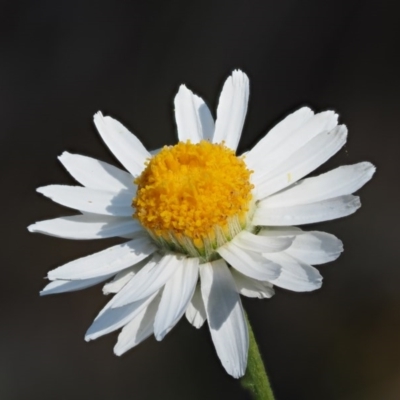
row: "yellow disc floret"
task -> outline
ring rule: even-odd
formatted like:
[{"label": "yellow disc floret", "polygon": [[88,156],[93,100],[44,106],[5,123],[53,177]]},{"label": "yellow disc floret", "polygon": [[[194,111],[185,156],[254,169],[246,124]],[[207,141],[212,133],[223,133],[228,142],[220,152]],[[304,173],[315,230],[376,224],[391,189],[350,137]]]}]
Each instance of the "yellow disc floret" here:
[{"label": "yellow disc floret", "polygon": [[219,236],[232,236],[231,229],[232,222],[240,225],[239,232],[246,223],[246,217],[249,210],[252,197],[251,191],[253,187],[249,180],[251,172],[247,169],[243,159],[236,157],[234,152],[221,144],[213,144],[207,141],[202,141],[196,145],[189,142],[180,142],[172,147],[165,147],[155,156],[148,161],[145,170],[135,181],[138,186],[137,195],[132,202],[136,210],[134,215],[140,222],[152,235],[161,240],[179,245],[187,250],[192,245],[199,250],[211,245],[217,241]]}]

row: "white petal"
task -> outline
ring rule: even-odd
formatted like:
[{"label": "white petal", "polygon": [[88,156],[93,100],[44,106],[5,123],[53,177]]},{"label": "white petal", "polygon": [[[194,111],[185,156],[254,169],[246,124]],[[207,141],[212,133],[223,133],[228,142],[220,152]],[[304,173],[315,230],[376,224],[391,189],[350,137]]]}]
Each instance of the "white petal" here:
[{"label": "white petal", "polygon": [[132,175],[110,164],[88,157],[65,152],[60,156],[58,158],[70,174],[81,184],[86,187],[94,189],[117,192],[121,190],[130,190],[133,194],[136,190],[136,185],[134,185]]},{"label": "white petal", "polygon": [[113,293],[118,293],[137,273],[141,269],[150,261],[149,258],[145,258],[145,259],[141,261],[133,266],[122,271],[117,274],[112,281],[104,285],[103,289],[103,293],[106,295]]},{"label": "white petal", "polygon": [[229,374],[236,378],[243,376],[246,370],[249,341],[247,327],[239,295],[236,288],[235,283],[227,266],[224,261],[221,259],[210,263],[205,263],[200,266],[201,283],[201,291],[206,310],[208,322],[213,342],[217,353],[223,366]]},{"label": "white petal", "polygon": [[337,124],[338,115],[331,111],[326,111],[309,118],[296,130],[290,134],[286,133],[280,142],[270,149],[254,158],[256,159],[252,164],[252,155],[248,154],[246,158],[249,165],[252,165],[251,169],[255,171],[253,175],[253,180],[258,181],[259,177],[270,173],[279,166],[283,162],[287,160],[314,138],[323,132],[330,132]]},{"label": "white petal", "polygon": [[160,299],[160,294],[150,303],[148,307],[143,310],[131,321],[124,327],[118,337],[118,341],[114,348],[114,353],[119,356],[137,345],[148,337],[153,333],[153,326],[155,315],[156,314]]},{"label": "white petal", "polygon": [[322,277],[317,269],[300,261],[295,259],[288,255],[283,253],[272,253],[264,255],[273,261],[280,264],[282,268],[280,276],[276,279],[269,281],[273,284],[282,288],[298,292],[303,292],[312,291],[320,288],[322,284]]},{"label": "white petal", "polygon": [[188,258],[183,260],[174,275],[169,279],[165,285],[160,304],[156,316],[154,324],[154,334],[157,340],[161,341],[170,330],[171,330],[184,314],[194,292],[198,278],[199,262],[198,258]]},{"label": "white petal", "polygon": [[123,307],[111,308],[115,300],[116,296],[103,308],[91,325],[85,335],[85,340],[88,341],[96,339],[104,335],[112,332],[124,326],[146,309],[155,297],[157,293],[155,293],[149,297],[127,305]]},{"label": "white petal", "polygon": [[124,288],[124,295],[119,297],[113,306],[114,307],[119,307],[141,299],[147,297],[160,289],[171,277],[178,269],[181,264],[181,258],[173,254],[167,254],[161,258],[157,255],[144,267],[140,270]]},{"label": "white petal", "polygon": [[37,188],[37,191],[55,202],[67,207],[85,212],[97,214],[128,217],[133,215],[133,209],[131,205],[132,201],[132,194],[128,191],[122,191],[118,193],[109,192],[86,188],[85,187],[61,185],[49,185],[49,186]]},{"label": "white petal", "polygon": [[252,180],[256,187],[255,196],[258,200],[271,195],[291,185],[311,172],[325,162],[337,152],[343,146],[346,141],[347,133],[347,129],[343,124],[331,131],[322,133],[311,140],[289,158],[284,161],[275,169],[272,172],[265,175],[256,175],[257,170],[252,176]]},{"label": "white petal", "polygon": [[60,293],[69,292],[81,290],[95,285],[108,279],[113,275],[107,275],[95,278],[80,280],[73,281],[67,280],[57,280],[53,281],[46,285],[44,289],[40,293],[41,296],[45,295],[56,294]]},{"label": "white petal", "polygon": [[304,234],[296,236],[296,237],[291,247],[284,252],[299,260],[307,264],[316,265],[323,264],[337,259],[343,250],[343,245],[341,241],[333,235],[324,232],[313,231],[309,232],[304,232]]},{"label": "white petal", "polygon": [[273,285],[268,282],[264,282],[250,278],[240,273],[232,268],[230,271],[234,280],[239,293],[247,297],[254,298],[260,298],[260,299],[273,297],[274,293]]},{"label": "white petal", "polygon": [[232,241],[232,242],[243,249],[248,250],[259,253],[279,252],[289,248],[293,241],[293,237],[284,236],[280,237],[269,237],[256,235],[251,233],[247,231],[243,231],[236,235]]},{"label": "white petal", "polygon": [[197,285],[192,298],[186,310],[186,318],[195,328],[199,329],[204,323],[206,319],[206,313],[203,300],[201,296],[200,285]]},{"label": "white petal", "polygon": [[249,169],[252,169],[260,163],[266,166],[266,158],[283,142],[287,140],[306,122],[314,116],[314,112],[307,107],[304,107],[289,115],[283,120],[276,125],[246,154],[245,160]]},{"label": "white petal", "polygon": [[294,238],[291,246],[283,252],[307,264],[317,265],[329,262],[335,260],[343,250],[343,245],[341,241],[333,235],[324,232],[312,231],[303,231],[299,228],[291,226],[275,226],[261,229],[257,236],[278,237],[289,237]]},{"label": "white petal", "polygon": [[236,150],[242,131],[247,111],[249,92],[249,81],[247,76],[241,71],[235,70],[230,77],[226,80],[221,93],[217,110],[217,116],[213,143],[220,143],[224,140],[226,147]]},{"label": "white petal", "polygon": [[359,198],[360,197],[349,195],[314,203],[289,207],[259,208],[255,212],[252,223],[256,225],[270,225],[274,226],[299,225],[326,221],[347,216],[355,212],[361,205]]},{"label": "white petal", "polygon": [[277,207],[290,206],[316,202],[353,193],[359,189],[367,182],[371,179],[375,171],[375,167],[370,162],[364,162],[353,165],[347,166],[342,166],[324,174],[297,182],[295,185],[260,202],[259,206]]},{"label": "white petal", "polygon": [[53,270],[48,273],[49,280],[60,279],[65,279],[69,280],[80,279],[88,279],[116,273],[139,262],[157,250],[157,248],[153,243],[149,237],[139,237],[128,242],[114,246],[100,252],[75,260]]},{"label": "white petal", "polygon": [[274,279],[279,275],[280,267],[276,264],[267,260],[259,254],[251,251],[244,250],[231,241],[223,246],[217,249],[217,252],[234,268],[243,274],[252,278],[263,281]]},{"label": "white petal", "polygon": [[31,225],[27,228],[31,232],[36,232],[46,234],[52,236],[69,239],[77,239],[81,240],[107,238],[121,236],[129,234],[144,232],[140,224],[131,218],[119,218],[101,215],[92,214],[85,214],[58,218],[49,220],[41,221]]},{"label": "white petal", "polygon": [[119,122],[110,117],[103,117],[102,113],[100,112],[94,115],[94,122],[103,140],[115,156],[126,169],[134,176],[138,175],[144,170],[146,160],[152,156],[150,154],[145,148],[141,142],[126,128]]},{"label": "white petal", "polygon": [[185,141],[189,140],[193,143],[199,143],[203,138],[210,140],[212,139],[214,132],[214,121],[208,108],[202,99],[196,95],[193,94],[185,85],[181,85],[174,101],[175,109],[175,115],[178,131],[178,135],[179,141]]}]

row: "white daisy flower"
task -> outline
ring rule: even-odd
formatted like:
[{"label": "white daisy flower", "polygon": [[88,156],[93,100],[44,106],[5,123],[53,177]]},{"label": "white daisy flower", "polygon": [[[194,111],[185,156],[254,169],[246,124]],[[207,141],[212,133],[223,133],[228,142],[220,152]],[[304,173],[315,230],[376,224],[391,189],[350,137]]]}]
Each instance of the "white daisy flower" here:
[{"label": "white daisy flower", "polygon": [[52,185],[39,188],[38,192],[58,203],[78,211],[78,215],[43,221],[29,226],[29,230],[67,239],[96,239],[114,237],[128,238],[127,242],[65,264],[48,273],[49,284],[41,291],[42,295],[78,290],[106,281],[103,292],[114,296],[94,320],[85,337],[88,342],[122,327],[114,352],[119,356],[153,334],[161,341],[185,313],[188,322],[199,328],[207,321],[217,353],[227,372],[237,379],[245,373],[249,341],[247,327],[239,295],[268,299],[274,294],[273,286],[300,292],[319,289],[323,278],[314,266],[335,260],[343,250],[341,241],[331,234],[315,231],[305,231],[293,226],[325,221],[350,215],[360,207],[359,197],[351,195],[372,178],[375,168],[367,162],[337,168],[329,172],[312,178],[302,179],[339,151],[346,141],[347,131],[345,125],[337,125],[337,116],[332,110],[315,114],[306,107],[294,112],[273,128],[253,149],[241,156],[235,156],[247,110],[250,83],[242,71],[234,71],[224,84],[218,105],[216,123],[203,100],[182,85],[174,101],[179,143],[154,152],[148,152],[139,140],[119,122],[98,112],[93,119],[102,139],[127,171],[95,159],[65,152],[58,159],[81,186]]}]

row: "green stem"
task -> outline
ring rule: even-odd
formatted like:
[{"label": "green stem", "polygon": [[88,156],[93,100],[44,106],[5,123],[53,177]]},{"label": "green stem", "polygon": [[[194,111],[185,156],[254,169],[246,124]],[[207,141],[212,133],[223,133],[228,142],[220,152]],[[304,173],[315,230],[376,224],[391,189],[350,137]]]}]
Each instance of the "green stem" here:
[{"label": "green stem", "polygon": [[241,385],[252,393],[254,400],[274,400],[274,396],[269,381],[255,337],[247,315],[245,312],[245,314],[249,335],[249,343],[248,362],[246,372],[244,376],[241,380]]}]

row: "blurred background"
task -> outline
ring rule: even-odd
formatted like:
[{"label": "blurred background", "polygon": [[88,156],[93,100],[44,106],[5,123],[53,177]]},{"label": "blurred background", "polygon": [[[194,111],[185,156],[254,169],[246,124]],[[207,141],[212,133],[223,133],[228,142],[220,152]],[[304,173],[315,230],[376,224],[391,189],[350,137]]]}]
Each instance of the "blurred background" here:
[{"label": "blurred background", "polygon": [[112,352],[117,332],[89,344],[83,341],[84,333],[106,301],[100,286],[74,293],[38,298],[47,271],[68,261],[108,247],[116,241],[69,241],[28,233],[26,226],[36,221],[74,213],[38,195],[34,188],[53,183],[74,184],[55,158],[66,150],[118,164],[96,133],[91,117],[98,109],[124,122],[149,149],[176,142],[176,128],[173,116],[173,99],[181,82],[203,97],[214,112],[223,82],[235,67],[249,74],[251,85],[249,110],[239,150],[248,150],[280,119],[305,104],[318,111],[334,109],[349,129],[349,140],[344,149],[317,172],[325,171],[343,164],[369,160],[379,167],[375,178],[361,192],[363,207],[352,217],[307,227],[333,233],[344,241],[345,251],[336,262],[319,267],[325,279],[321,290],[305,295],[278,289],[271,300],[244,300],[278,400],[400,400],[400,337],[399,194],[400,28],[394,2],[347,0],[224,1],[208,0],[193,2],[180,0],[160,1],[47,1],[0,1],[0,177],[1,191],[0,398],[5,400],[34,399],[141,399],[250,399],[237,382],[225,373],[214,351],[207,326],[197,331],[183,319],[160,344],[151,338],[119,359]]}]

